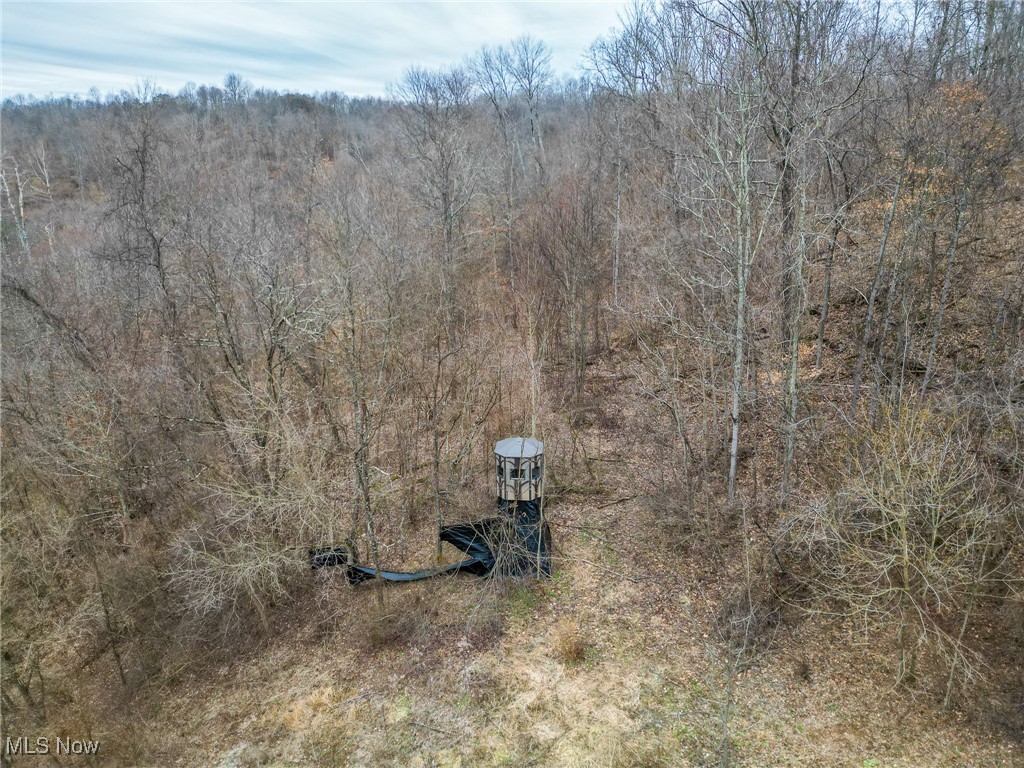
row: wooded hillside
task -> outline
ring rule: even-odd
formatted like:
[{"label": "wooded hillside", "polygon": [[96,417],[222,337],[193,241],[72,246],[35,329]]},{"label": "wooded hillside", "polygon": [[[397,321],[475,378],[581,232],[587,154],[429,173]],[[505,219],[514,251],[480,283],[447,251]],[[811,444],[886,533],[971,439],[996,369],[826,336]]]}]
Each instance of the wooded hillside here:
[{"label": "wooded hillside", "polygon": [[[525,36],[439,71],[412,67],[386,100],[260,91],[239,75],[170,95],[148,85],[107,99],[8,99],[2,110],[2,735],[90,734],[104,743],[95,765],[356,765],[1008,765],[1024,760],[1024,13],[1022,3],[955,0],[938,4],[682,0],[634,5],[615,32],[595,42],[579,79],[556,79],[545,43]],[[411,586],[347,586],[342,571],[309,572],[308,547],[345,544],[368,566],[401,570],[454,561],[459,553],[437,549],[438,526],[492,513],[494,441],[519,434],[545,441],[545,511],[555,536],[551,580],[450,578]]]}]

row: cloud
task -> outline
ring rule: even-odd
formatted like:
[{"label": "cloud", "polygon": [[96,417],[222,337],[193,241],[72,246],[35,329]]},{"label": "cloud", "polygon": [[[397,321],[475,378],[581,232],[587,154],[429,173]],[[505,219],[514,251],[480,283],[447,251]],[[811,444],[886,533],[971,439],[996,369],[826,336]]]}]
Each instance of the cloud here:
[{"label": "cloud", "polygon": [[31,93],[36,96],[86,94],[93,85],[103,92],[127,89],[146,79],[173,93],[187,83],[220,84],[227,72],[238,72],[259,87],[306,92],[336,90],[355,95],[382,95],[409,65],[438,66],[456,63],[482,46],[505,43],[523,33],[545,41],[553,50],[553,66],[558,74],[573,74],[591,42],[614,26],[626,0],[595,2],[267,2],[28,2],[5,0],[2,4],[2,53],[0,57],[0,97]]}]

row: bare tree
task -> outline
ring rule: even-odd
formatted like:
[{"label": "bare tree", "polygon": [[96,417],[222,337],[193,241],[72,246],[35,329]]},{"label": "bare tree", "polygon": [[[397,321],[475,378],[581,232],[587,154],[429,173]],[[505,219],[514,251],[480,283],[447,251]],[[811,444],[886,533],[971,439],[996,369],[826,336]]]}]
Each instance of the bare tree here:
[{"label": "bare tree", "polygon": [[410,67],[395,90],[395,96],[402,104],[396,111],[405,137],[411,149],[411,160],[419,169],[424,199],[437,215],[441,231],[442,263],[449,269],[456,258],[461,218],[472,196],[472,179],[468,169],[469,155],[466,141],[473,84],[466,71],[460,68],[436,71]]}]

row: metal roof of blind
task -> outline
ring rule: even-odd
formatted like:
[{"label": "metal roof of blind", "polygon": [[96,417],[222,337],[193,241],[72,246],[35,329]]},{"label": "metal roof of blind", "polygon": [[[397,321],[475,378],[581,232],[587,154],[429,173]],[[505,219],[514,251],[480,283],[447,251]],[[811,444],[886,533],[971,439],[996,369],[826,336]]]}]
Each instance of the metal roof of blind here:
[{"label": "metal roof of blind", "polygon": [[525,458],[533,458],[543,453],[543,443],[533,438],[529,438],[514,437],[502,440],[496,443],[495,448],[495,453],[500,456],[504,457]]}]

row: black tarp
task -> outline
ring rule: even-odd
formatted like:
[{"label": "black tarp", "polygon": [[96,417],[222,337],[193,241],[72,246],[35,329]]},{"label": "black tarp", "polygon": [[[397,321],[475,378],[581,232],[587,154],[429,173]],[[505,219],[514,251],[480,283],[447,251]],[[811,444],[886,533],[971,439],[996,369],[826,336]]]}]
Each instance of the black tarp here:
[{"label": "black tarp", "polygon": [[499,499],[499,505],[505,519],[510,520],[514,529],[513,544],[506,549],[511,553],[508,569],[513,575],[537,574],[550,577],[551,571],[550,555],[551,543],[550,529],[541,519],[542,503],[541,499],[513,501]]},{"label": "black tarp", "polygon": [[480,576],[486,576],[497,570],[503,575],[517,575],[538,574],[549,576],[551,572],[550,547],[550,530],[546,524],[540,525],[540,501],[509,503],[502,501],[502,517],[486,518],[475,522],[445,526],[439,530],[439,539],[451,544],[468,555],[468,559],[454,564],[411,572],[378,570],[373,567],[350,563],[348,549],[338,546],[308,549],[310,567],[315,570],[332,566],[346,566],[348,579],[351,584],[358,584],[374,578],[395,582],[409,582],[446,574],[465,572]]}]

